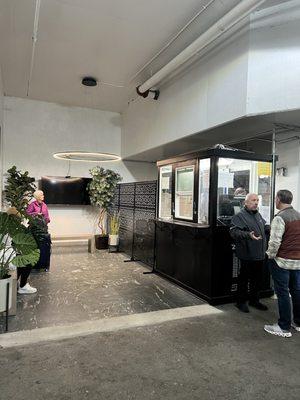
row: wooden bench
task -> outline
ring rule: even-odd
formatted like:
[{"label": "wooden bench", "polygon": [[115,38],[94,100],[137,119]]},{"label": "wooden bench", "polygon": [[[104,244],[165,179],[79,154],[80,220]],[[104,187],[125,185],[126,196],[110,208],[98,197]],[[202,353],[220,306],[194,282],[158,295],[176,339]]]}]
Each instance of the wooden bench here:
[{"label": "wooden bench", "polygon": [[77,244],[87,244],[88,246],[88,252],[93,253],[95,252],[95,240],[94,235],[87,234],[84,234],[80,235],[68,235],[52,236],[51,238],[53,247],[54,246],[71,246]]}]

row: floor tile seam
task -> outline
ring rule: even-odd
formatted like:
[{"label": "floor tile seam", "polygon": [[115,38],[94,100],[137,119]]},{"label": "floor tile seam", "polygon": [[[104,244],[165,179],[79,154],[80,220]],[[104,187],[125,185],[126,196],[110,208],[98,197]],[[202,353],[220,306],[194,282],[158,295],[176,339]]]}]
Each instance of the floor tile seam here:
[{"label": "floor tile seam", "polygon": [[103,333],[116,332],[122,330],[161,324],[178,320],[218,314],[223,313],[222,311],[206,304],[178,308],[126,315],[102,319],[85,321],[64,326],[59,326],[39,328],[31,330],[7,333],[0,335],[0,347],[6,348],[31,345],[36,343],[62,340],[71,338],[82,337],[97,333]]}]

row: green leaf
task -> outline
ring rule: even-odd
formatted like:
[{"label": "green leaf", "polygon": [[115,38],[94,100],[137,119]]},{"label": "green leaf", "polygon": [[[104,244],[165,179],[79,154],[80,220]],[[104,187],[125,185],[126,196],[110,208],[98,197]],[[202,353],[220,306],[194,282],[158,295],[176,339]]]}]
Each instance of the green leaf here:
[{"label": "green leaf", "polygon": [[29,254],[37,248],[37,245],[35,240],[33,236],[29,233],[17,233],[16,235],[12,237],[12,240],[15,248],[17,252],[22,254],[23,255]]},{"label": "green leaf", "polygon": [[24,267],[28,265],[34,265],[38,262],[40,254],[40,250],[39,249],[35,249],[28,254],[22,255],[17,255],[17,256],[13,258],[12,263],[14,265],[17,267]]}]

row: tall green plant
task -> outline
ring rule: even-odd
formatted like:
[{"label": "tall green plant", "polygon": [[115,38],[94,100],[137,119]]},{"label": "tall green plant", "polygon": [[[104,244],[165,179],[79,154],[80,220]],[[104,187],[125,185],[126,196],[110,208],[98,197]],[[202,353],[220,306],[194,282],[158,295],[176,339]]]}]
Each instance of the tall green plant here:
[{"label": "tall green plant", "polygon": [[98,226],[100,230],[100,235],[106,235],[107,231],[105,222],[108,210],[112,204],[115,192],[117,185],[123,178],[117,173],[111,170],[97,166],[89,170],[92,177],[92,179],[87,188],[90,198],[91,204],[100,208],[98,219]]},{"label": "tall green plant", "polygon": [[16,165],[7,170],[8,175],[4,190],[4,196],[6,203],[10,206],[15,207],[22,217],[26,216],[26,209],[28,205],[28,202],[32,196],[33,192],[36,190],[36,186],[33,182],[36,180],[28,175],[28,171],[22,172],[19,169],[18,171]]},{"label": "tall green plant", "polygon": [[33,236],[25,226],[23,225],[20,217],[16,215],[10,215],[4,212],[0,212],[0,279],[7,277],[9,273],[9,265],[11,263],[18,267],[22,267],[28,265],[35,265],[39,259],[40,252],[37,246],[37,244]]},{"label": "tall green plant", "polygon": [[117,235],[119,234],[120,222],[120,213],[115,211],[110,216],[110,234],[113,235]]}]

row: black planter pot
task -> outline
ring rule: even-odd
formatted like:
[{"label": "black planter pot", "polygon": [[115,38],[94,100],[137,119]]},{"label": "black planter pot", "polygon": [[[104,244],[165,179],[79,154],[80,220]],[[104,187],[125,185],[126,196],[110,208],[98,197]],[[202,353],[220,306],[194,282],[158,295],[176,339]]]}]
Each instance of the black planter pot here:
[{"label": "black planter pot", "polygon": [[100,250],[107,249],[108,249],[108,239],[109,239],[108,235],[104,236],[100,235],[95,235],[95,245],[96,249]]}]

